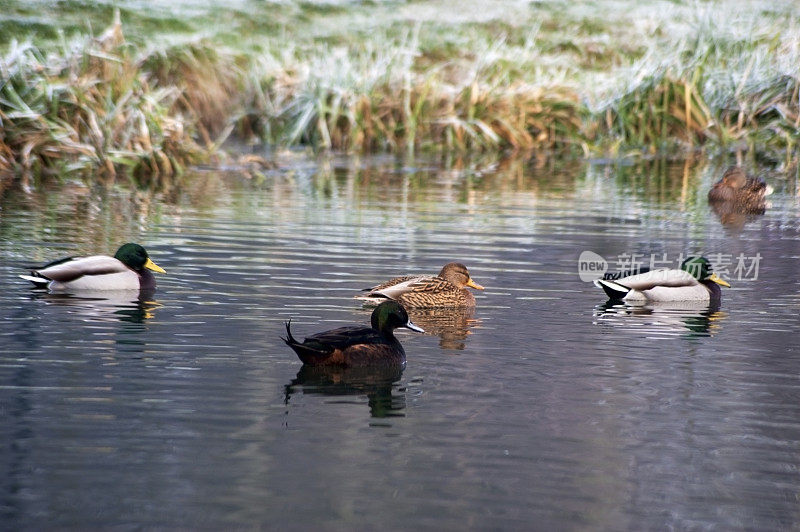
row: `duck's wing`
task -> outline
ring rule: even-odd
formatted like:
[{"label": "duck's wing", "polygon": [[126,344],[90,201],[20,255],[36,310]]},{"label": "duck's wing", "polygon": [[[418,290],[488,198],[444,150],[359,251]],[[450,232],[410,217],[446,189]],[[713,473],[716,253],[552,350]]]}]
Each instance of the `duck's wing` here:
[{"label": "duck's wing", "polygon": [[718,202],[724,202],[733,201],[736,197],[736,190],[722,181],[717,181],[710,189],[707,197],[709,202],[713,203]]},{"label": "duck's wing", "polygon": [[424,276],[408,276],[398,278],[378,286],[361,298],[368,299],[382,298],[396,300],[401,296],[413,292],[426,292],[448,290],[457,290],[457,288],[449,282],[438,277]]},{"label": "duck's wing", "polygon": [[456,293],[460,290],[457,286],[446,280],[439,277],[424,277],[410,283],[408,292],[419,294],[441,294]]},{"label": "duck's wing", "polygon": [[646,266],[641,266],[633,269],[617,272],[613,272],[605,273],[602,278],[604,280],[617,280],[632,276],[649,272],[651,269]]},{"label": "duck's wing", "polygon": [[304,363],[315,365],[334,362],[343,363],[342,354],[343,350],[353,345],[370,343],[375,344],[387,342],[373,328],[353,326],[338,328],[309,336],[301,343],[295,339],[291,333],[289,320],[286,324],[287,337],[283,339],[286,344],[290,346]]},{"label": "duck's wing", "polygon": [[307,337],[302,344],[310,346],[324,346],[331,349],[343,349],[352,345],[368,343],[384,343],[383,339],[378,332],[370,327],[352,326],[347,326],[315,334]]},{"label": "duck's wing", "polygon": [[394,278],[373,287],[362,290],[362,291],[367,292],[367,296],[370,296],[374,294],[381,295],[385,292],[393,292],[398,290],[402,291],[405,290],[409,283],[412,283],[417,280],[427,278],[423,275],[407,275]]},{"label": "duck's wing", "polygon": [[642,273],[619,278],[612,282],[630,289],[642,291],[652,289],[656,287],[677,287],[698,285],[699,283],[692,275],[685,271],[676,269],[657,269]]},{"label": "duck's wing", "polygon": [[37,277],[41,277],[62,283],[68,283],[85,276],[96,276],[119,273],[130,272],[131,270],[121,262],[115,258],[103,255],[96,255],[87,257],[62,259],[48,264],[41,268],[32,270],[31,274]]}]

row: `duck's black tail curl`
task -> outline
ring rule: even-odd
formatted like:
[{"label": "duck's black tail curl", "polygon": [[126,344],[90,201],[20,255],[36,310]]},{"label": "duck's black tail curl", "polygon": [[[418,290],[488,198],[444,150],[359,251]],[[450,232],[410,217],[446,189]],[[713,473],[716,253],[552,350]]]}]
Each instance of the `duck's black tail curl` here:
[{"label": "duck's black tail curl", "polygon": [[287,334],[287,338],[280,337],[286,344],[290,346],[294,345],[298,345],[298,343],[290,331],[291,319],[289,319],[285,324]]}]

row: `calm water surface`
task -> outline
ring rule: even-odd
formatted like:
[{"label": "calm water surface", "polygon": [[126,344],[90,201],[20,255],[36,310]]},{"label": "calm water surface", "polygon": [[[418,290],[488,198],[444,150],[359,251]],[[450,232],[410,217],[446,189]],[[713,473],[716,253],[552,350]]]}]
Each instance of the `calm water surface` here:
[{"label": "calm water surface", "polygon": [[[720,168],[714,164],[627,166],[581,165],[538,166],[521,161],[446,165],[417,161],[331,159],[323,162],[293,161],[257,178],[201,172],[180,192],[158,199],[66,183],[55,195],[5,190],[0,205],[0,419],[0,529],[113,528],[448,529],[784,529],[800,527],[800,209],[795,182],[776,171],[766,175],[776,190],[765,216],[717,216],[705,203],[705,193]],[[429,334],[398,333],[409,357],[405,371],[321,371],[305,368],[279,339],[290,317],[297,337],[346,324],[368,322],[369,312],[351,298],[362,288],[401,273],[435,273],[449,260],[463,261],[483,286],[475,313],[411,314]],[[613,268],[627,255],[677,262],[681,255],[700,252],[728,263],[730,283],[720,308],[610,306],[600,291],[578,277],[578,257],[585,249],[601,254]],[[111,252],[126,240],[142,242],[166,272],[154,294],[45,294],[15,278],[23,266],[70,254]],[[759,264],[758,272],[736,272],[737,257]]]}]

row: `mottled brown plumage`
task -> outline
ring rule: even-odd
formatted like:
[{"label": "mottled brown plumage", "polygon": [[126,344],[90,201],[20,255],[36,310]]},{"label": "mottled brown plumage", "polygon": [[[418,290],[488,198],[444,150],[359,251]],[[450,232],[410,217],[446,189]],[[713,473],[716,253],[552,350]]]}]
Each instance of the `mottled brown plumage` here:
[{"label": "mottled brown plumage", "polygon": [[741,168],[734,166],[727,169],[720,180],[711,187],[708,194],[708,201],[713,205],[723,205],[730,210],[746,213],[757,214],[763,214],[766,207],[765,197],[767,190],[766,183],[761,179],[747,176]]},{"label": "mottled brown plumage", "polygon": [[367,294],[356,298],[372,303],[378,303],[387,299],[397,301],[407,308],[443,308],[474,307],[476,302],[474,296],[466,287],[470,287],[480,290],[484,288],[472,280],[466,267],[462,264],[453,262],[445,265],[437,276],[411,275],[397,277],[366,290]]}]

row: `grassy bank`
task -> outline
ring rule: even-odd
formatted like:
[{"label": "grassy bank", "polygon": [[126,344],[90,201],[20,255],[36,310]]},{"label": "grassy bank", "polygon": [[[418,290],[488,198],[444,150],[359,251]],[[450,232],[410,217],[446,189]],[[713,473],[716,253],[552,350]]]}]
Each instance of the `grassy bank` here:
[{"label": "grassy bank", "polygon": [[794,22],[799,12],[792,2],[651,2],[643,5],[607,0],[585,5],[563,2],[260,2],[241,0],[220,8],[199,0],[174,4],[158,2],[120,4],[121,25],[114,25],[114,2],[14,2],[1,23],[0,169],[23,175],[84,173],[111,178],[119,174],[136,176],[142,184],[176,176],[187,165],[225,158],[218,146],[232,134],[249,141],[337,150],[411,152],[422,150],[491,151],[508,149],[558,151],[601,157],[636,156],[698,149],[741,149],[796,165],[800,112],[800,27]]}]

